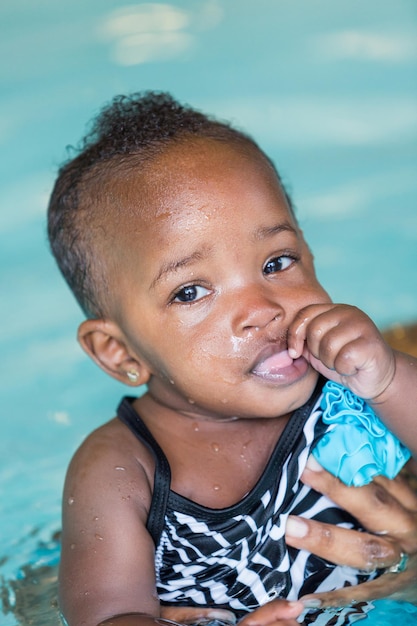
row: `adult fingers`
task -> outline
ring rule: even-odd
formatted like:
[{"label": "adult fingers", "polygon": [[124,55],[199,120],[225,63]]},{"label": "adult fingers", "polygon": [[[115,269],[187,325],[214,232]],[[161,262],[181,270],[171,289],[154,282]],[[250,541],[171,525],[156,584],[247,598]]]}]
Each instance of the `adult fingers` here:
[{"label": "adult fingers", "polygon": [[346,587],[332,591],[305,596],[301,599],[308,606],[310,605],[315,608],[323,607],[335,607],[348,605],[354,602],[369,601],[375,600],[381,598],[388,598],[417,604],[417,556],[413,556],[409,560],[406,571],[399,573],[386,573],[374,580],[354,586]]},{"label": "adult fingers", "polygon": [[399,474],[393,479],[389,479],[384,476],[376,476],[372,481],[379,484],[395,498],[401,503],[403,507],[413,512],[417,512],[417,492],[411,488],[409,480],[403,475]]},{"label": "adult fingers", "polygon": [[314,458],[310,457],[302,477],[303,482],[318,491],[328,496],[331,500],[356,517],[366,530],[396,541],[401,545],[401,549],[409,554],[417,551],[417,517],[414,512],[409,510],[395,497],[387,490],[382,482],[375,481],[362,487],[348,487],[321,467]]},{"label": "adult fingers", "polygon": [[312,520],[290,516],[287,521],[286,532],[285,536],[287,544],[298,549],[304,549],[335,564],[347,566],[366,571],[389,567],[396,564],[400,560],[402,549],[400,545],[390,540],[370,534]]}]

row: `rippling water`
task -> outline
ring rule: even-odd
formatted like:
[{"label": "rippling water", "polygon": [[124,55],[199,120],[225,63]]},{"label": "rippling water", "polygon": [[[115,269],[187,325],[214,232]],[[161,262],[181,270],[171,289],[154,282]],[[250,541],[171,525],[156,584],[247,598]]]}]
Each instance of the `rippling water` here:
[{"label": "rippling water", "polygon": [[335,300],[347,301],[366,309],[381,327],[417,320],[417,175],[417,4],[408,0],[298,0],[216,0],[122,3],[118,0],[41,0],[2,0],[0,8],[0,180],[0,346],[1,350],[0,521],[0,553],[1,601],[0,626],[57,625],[56,580],[61,489],[68,460],[87,433],[112,416],[125,387],[105,377],[83,354],[75,343],[75,329],[83,318],[54,266],[45,241],[45,208],[58,163],[65,157],[65,146],[78,142],[86,123],[103,103],[117,93],[151,88],[171,91],[175,96],[246,128],[272,156],[293,193],[302,225],[315,254],[320,278]]}]

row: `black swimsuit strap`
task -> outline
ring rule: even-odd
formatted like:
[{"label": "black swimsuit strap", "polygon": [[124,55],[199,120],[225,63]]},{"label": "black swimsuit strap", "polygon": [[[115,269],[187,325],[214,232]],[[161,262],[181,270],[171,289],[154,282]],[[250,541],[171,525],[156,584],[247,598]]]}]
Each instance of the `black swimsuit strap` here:
[{"label": "black swimsuit strap", "polygon": [[170,467],[165,455],[159,445],[154,438],[133,407],[132,402],[137,398],[129,397],[124,397],[117,410],[118,417],[148,448],[153,454],[155,461],[154,486],[152,499],[146,526],[152,537],[156,547],[164,526],[166,506],[170,490],[171,476]]},{"label": "black swimsuit strap", "polygon": [[[124,397],[117,410],[118,417],[147,447],[151,452],[155,460],[154,489],[149,513],[146,526],[153,539],[156,547],[159,543],[160,537],[164,527],[166,506],[170,495],[171,479],[171,470],[166,456],[155,439],[131,404],[137,398],[129,397]],[[320,377],[315,390],[307,402],[293,413],[278,441],[267,465],[268,475],[273,471],[273,475],[277,475],[277,471],[280,470],[286,456],[303,430],[303,426],[317,401],[325,380]],[[249,496],[257,497],[254,490]],[[172,494],[178,498],[183,499],[176,494]]]}]

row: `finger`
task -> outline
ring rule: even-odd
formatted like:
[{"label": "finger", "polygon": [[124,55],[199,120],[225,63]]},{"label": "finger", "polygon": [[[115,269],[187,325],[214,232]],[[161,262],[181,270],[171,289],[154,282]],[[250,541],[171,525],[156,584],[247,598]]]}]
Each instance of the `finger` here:
[{"label": "finger", "polygon": [[287,521],[286,532],[285,536],[287,544],[298,549],[304,549],[326,560],[338,565],[343,565],[370,572],[376,569],[389,567],[398,563],[401,557],[401,546],[382,537],[378,537],[370,534],[302,518],[290,516]]},{"label": "finger", "polygon": [[326,312],[333,309],[335,305],[331,304],[324,304],[310,305],[300,310],[294,319],[288,330],[288,350],[291,358],[297,358],[303,354],[304,346],[307,339],[307,333],[313,320],[318,316],[323,317]]},{"label": "finger", "polygon": [[417,493],[411,487],[408,479],[404,474],[399,474],[393,479],[389,479],[384,476],[378,476],[374,477],[373,482],[380,484],[381,486],[400,502],[402,506],[410,511],[417,512]]},{"label": "finger", "polygon": [[348,605],[354,602],[369,601],[375,600],[381,598],[387,598],[414,603],[417,603],[417,560],[414,556],[409,562],[409,565],[406,571],[401,573],[387,573],[374,580],[354,586],[345,587],[337,590],[304,596],[301,600],[305,603],[306,607],[310,606],[314,608],[336,607]]},{"label": "finger", "polygon": [[[352,306],[329,303],[324,304],[310,305],[300,311],[289,328],[288,337],[290,356],[293,356],[290,349],[293,348],[298,352],[297,357],[302,353],[304,343],[308,343],[308,349],[313,355],[326,363],[329,368],[333,368],[332,359],[347,342],[355,340],[361,336],[364,319],[369,320],[362,311]],[[351,322],[354,317],[355,323]]]},{"label": "finger", "polygon": [[192,624],[200,620],[217,620],[230,622],[233,624],[237,621],[234,612],[223,609],[204,608],[196,607],[165,606],[161,606],[161,617],[182,624]]},{"label": "finger", "polygon": [[[375,370],[375,362],[384,363],[382,356],[382,350],[376,351],[377,341],[372,343],[373,351],[370,351],[370,341],[368,337],[359,336],[352,328],[352,324],[348,322],[341,322],[327,329],[323,327],[321,318],[317,318],[310,325],[307,332],[307,352],[307,360],[321,373],[333,379],[336,373],[340,381],[348,380],[353,376],[357,376],[359,372],[364,372],[368,375],[369,371]],[[383,382],[378,384],[384,389],[387,384],[384,380],[392,374],[388,366],[387,373],[384,377]],[[358,390],[363,391],[359,385]],[[365,387],[364,392],[369,392]],[[360,384],[360,378],[357,383]],[[377,395],[376,391],[373,395]]]},{"label": "finger", "polygon": [[289,601],[281,599],[277,599],[267,603],[246,616],[238,622],[238,626],[265,626],[269,625],[280,626],[290,626],[294,625],[298,626],[296,619],[303,611],[305,607],[301,601]]},{"label": "finger", "polygon": [[302,481],[319,492],[329,497],[332,501],[351,514],[370,532],[386,535],[400,543],[403,551],[410,553],[417,551],[417,520],[415,515],[404,507],[400,502],[387,491],[381,483],[373,482],[362,487],[348,487],[321,467],[311,455],[302,476]]}]

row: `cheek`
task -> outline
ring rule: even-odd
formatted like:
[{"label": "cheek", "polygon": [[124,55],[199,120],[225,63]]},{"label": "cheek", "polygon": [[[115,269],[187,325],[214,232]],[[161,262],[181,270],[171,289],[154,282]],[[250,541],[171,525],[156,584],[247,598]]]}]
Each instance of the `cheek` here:
[{"label": "cheek", "polygon": [[167,319],[150,325],[147,333],[144,326],[143,341],[136,341],[136,348],[150,364],[161,372],[183,369],[188,370],[191,366],[192,370],[215,367],[213,362],[223,356],[225,345],[231,342],[226,332],[220,330],[219,325],[211,319],[207,318],[203,321],[188,323],[186,319],[178,320]]},{"label": "cheek", "polygon": [[317,303],[322,303],[324,304],[333,302],[332,301],[332,300],[327,292],[320,286],[319,294],[319,298],[317,298]]},{"label": "cheek", "polygon": [[200,327],[193,332],[188,334],[184,341],[184,348],[181,353],[198,367],[206,363],[211,364],[212,361],[217,360],[223,356],[225,344],[228,340],[225,334],[220,332],[220,330],[213,330],[213,325],[206,329],[205,325]]},{"label": "cheek", "polygon": [[319,282],[316,277],[314,272],[313,272],[306,284],[306,290],[311,304],[330,303],[331,299],[327,292]]},{"label": "cheek", "polygon": [[210,316],[197,325],[188,325],[184,323],[178,328],[170,333],[170,339],[166,342],[166,351],[162,357],[170,369],[177,372],[181,370],[186,378],[198,376],[203,384],[209,380],[223,380],[225,372],[231,369],[233,360],[236,356],[231,339],[231,334],[228,328],[227,317],[221,318]]},{"label": "cheek", "polygon": [[195,378],[196,373],[202,385],[216,386],[235,385],[240,379],[243,371],[247,369],[247,359],[248,345],[254,340],[250,337],[240,338],[236,337],[230,332],[215,327],[217,330],[198,335],[187,353],[188,362],[181,363],[179,367],[184,367],[184,375]]}]

